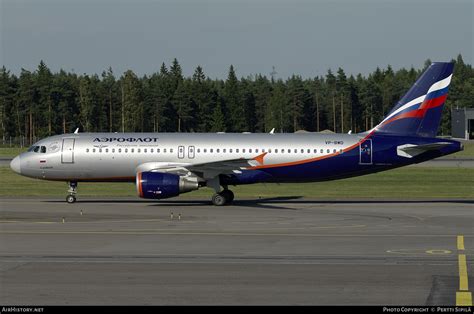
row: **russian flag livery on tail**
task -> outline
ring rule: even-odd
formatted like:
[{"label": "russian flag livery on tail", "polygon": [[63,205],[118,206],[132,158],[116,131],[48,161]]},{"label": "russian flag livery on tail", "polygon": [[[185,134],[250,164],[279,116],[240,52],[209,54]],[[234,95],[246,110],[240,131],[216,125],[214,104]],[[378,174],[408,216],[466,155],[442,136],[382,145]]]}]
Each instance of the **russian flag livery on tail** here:
[{"label": "russian flag livery on tail", "polygon": [[441,118],[443,107],[447,97],[449,85],[453,74],[453,63],[439,63],[432,63],[418,79],[412,87],[385,118],[375,129],[377,132],[390,133],[400,135],[428,137],[432,137],[436,136]]},{"label": "russian flag livery on tail", "polygon": [[78,133],[53,136],[37,142],[26,152],[15,158],[11,163],[11,168],[21,175],[39,179],[69,182],[70,189],[66,199],[68,203],[75,203],[78,182],[92,181],[97,182],[135,182],[139,197],[154,199],[164,199],[204,187],[211,187],[215,192],[212,198],[213,205],[224,205],[232,202],[235,196],[228,186],[264,182],[282,183],[287,182],[311,182],[333,180],[369,174],[421,162],[462,150],[462,144],[454,140],[436,137],[453,72],[453,63],[436,62],[430,65],[384,119],[374,129],[358,134],[287,133],[250,134],[246,133]]}]

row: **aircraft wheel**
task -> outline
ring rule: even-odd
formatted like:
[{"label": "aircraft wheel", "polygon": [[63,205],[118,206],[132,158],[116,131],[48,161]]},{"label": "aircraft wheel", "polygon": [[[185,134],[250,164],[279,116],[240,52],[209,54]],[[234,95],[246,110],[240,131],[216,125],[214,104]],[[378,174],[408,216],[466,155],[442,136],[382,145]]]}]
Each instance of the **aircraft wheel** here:
[{"label": "aircraft wheel", "polygon": [[212,203],[216,206],[222,206],[226,204],[227,202],[227,200],[225,196],[220,193],[218,194],[214,194],[212,198]]},{"label": "aircraft wheel", "polygon": [[76,202],[76,197],[73,195],[68,195],[66,198],[67,203],[71,204]]},{"label": "aircraft wheel", "polygon": [[230,190],[227,189],[223,190],[220,194],[224,195],[224,196],[226,199],[227,200],[226,203],[231,203],[234,199],[234,193]]}]

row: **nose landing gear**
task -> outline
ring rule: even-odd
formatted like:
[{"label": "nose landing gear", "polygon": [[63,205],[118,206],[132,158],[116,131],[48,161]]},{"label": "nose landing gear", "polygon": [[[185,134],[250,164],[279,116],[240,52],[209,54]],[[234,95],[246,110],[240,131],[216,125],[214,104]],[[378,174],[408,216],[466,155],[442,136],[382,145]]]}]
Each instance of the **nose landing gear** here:
[{"label": "nose landing gear", "polygon": [[68,191],[69,195],[66,198],[66,202],[70,204],[75,203],[76,201],[77,187],[77,182],[69,182],[69,187]]}]

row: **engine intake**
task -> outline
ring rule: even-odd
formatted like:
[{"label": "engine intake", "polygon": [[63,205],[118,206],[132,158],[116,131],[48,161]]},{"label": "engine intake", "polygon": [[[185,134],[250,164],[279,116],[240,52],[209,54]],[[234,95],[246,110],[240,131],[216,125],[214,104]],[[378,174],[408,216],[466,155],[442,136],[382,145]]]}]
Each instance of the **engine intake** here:
[{"label": "engine intake", "polygon": [[154,199],[162,199],[177,196],[182,193],[193,191],[199,188],[198,182],[185,177],[181,177],[174,174],[155,172],[138,172],[136,178],[136,183],[138,195],[143,198]]}]

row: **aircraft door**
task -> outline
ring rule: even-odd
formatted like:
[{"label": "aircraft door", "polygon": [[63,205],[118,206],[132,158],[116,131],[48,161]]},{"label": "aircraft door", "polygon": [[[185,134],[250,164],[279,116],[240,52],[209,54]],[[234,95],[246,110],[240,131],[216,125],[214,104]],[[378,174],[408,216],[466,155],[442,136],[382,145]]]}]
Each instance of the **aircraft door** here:
[{"label": "aircraft door", "polygon": [[371,165],[372,163],[372,140],[370,139],[366,139],[365,141],[359,144],[360,154],[360,162],[358,163],[365,165]]},{"label": "aircraft door", "polygon": [[75,139],[73,138],[64,138],[63,141],[62,145],[61,158],[61,162],[64,163],[74,163],[74,149]]},{"label": "aircraft door", "polygon": [[179,159],[183,159],[185,154],[185,151],[184,146],[179,146],[178,149],[178,157]]},{"label": "aircraft door", "polygon": [[189,146],[188,149],[188,158],[190,159],[194,159],[195,155],[195,147],[193,146]]}]

